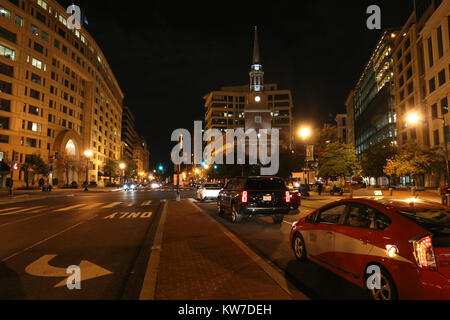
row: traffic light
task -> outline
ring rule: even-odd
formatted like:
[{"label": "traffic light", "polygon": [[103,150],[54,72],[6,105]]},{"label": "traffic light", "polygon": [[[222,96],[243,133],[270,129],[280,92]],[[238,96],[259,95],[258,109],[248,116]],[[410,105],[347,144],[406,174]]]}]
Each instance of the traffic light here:
[{"label": "traffic light", "polygon": [[19,160],[19,152],[17,152],[13,151],[13,162],[18,162]]},{"label": "traffic light", "polygon": [[295,150],[292,149],[291,152],[292,155],[295,155]]},{"label": "traffic light", "polygon": [[158,169],[159,171],[163,171],[164,169],[165,168],[161,165],[159,165]]},{"label": "traffic light", "polygon": [[215,165],[213,166],[214,170],[217,170],[219,168],[217,167],[219,166]]}]

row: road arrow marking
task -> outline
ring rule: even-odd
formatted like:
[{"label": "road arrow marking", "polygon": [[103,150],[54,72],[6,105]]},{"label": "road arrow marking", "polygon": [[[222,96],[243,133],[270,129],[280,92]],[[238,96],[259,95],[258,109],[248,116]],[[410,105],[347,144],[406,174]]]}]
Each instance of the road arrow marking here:
[{"label": "road arrow marking", "polygon": [[[56,284],[54,287],[61,287],[67,285],[67,278],[71,275],[67,273],[67,268],[56,267],[49,265],[50,261],[58,255],[45,255],[43,256],[26,267],[25,270],[28,274],[35,276],[44,277],[62,277],[66,278],[66,279]],[[92,279],[112,274],[112,272],[86,260],[82,260],[79,266],[81,273],[81,281]]]}]

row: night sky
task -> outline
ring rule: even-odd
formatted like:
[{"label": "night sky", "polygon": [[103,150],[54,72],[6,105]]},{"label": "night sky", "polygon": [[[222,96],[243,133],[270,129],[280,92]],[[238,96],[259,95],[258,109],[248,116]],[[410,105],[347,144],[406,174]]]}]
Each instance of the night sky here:
[{"label": "night sky", "polygon": [[[281,89],[289,89],[293,92],[295,124],[307,123],[319,126],[328,119],[328,114],[345,113],[345,100],[349,92],[355,85],[381,34],[380,30],[367,30],[366,25],[366,8],[372,4],[380,5],[382,13],[382,28],[401,27],[412,12],[412,0],[362,1],[327,1],[307,0],[285,1],[280,0],[267,2],[239,0],[213,1],[152,1],[76,0],[76,4],[86,13],[89,23],[86,27],[103,51],[125,95],[124,104],[130,106],[136,118],[136,126],[139,133],[146,137],[149,146],[151,166],[155,167],[160,163],[168,165],[170,160],[169,153],[173,145],[169,138],[175,128],[185,128],[192,130],[194,120],[202,120],[204,115],[203,97],[207,92],[218,89],[222,86],[248,84],[252,50],[252,26],[258,24],[260,47],[266,83],[277,83]],[[58,0],[65,7],[73,2]]]}]

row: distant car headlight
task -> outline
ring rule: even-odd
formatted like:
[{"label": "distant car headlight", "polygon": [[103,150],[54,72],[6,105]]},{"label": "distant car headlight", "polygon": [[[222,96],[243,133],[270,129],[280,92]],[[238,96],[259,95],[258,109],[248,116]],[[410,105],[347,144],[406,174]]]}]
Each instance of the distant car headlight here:
[{"label": "distant car headlight", "polygon": [[137,186],[133,184],[131,185],[130,186],[131,189],[135,189],[136,187]]},{"label": "distant car headlight", "polygon": [[151,188],[155,189],[160,187],[161,186],[157,183],[152,183],[151,186]]},{"label": "distant car headlight", "polygon": [[301,185],[297,182],[298,183],[294,183],[294,187],[297,188],[301,187],[299,186]]}]

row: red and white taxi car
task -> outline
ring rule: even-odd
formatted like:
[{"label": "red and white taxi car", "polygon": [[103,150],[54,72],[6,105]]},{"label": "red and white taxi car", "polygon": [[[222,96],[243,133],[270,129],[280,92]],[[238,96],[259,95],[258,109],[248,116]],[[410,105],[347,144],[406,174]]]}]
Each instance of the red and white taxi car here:
[{"label": "red and white taxi car", "polygon": [[[317,210],[293,224],[290,239],[290,243],[298,260],[309,259],[334,272],[344,278],[367,290],[371,298],[381,300],[404,299],[450,299],[450,208],[437,203],[421,201],[416,199],[404,200],[382,199],[350,199],[336,201]],[[367,284],[371,282],[374,268],[381,271],[376,281],[377,286]]]}]

